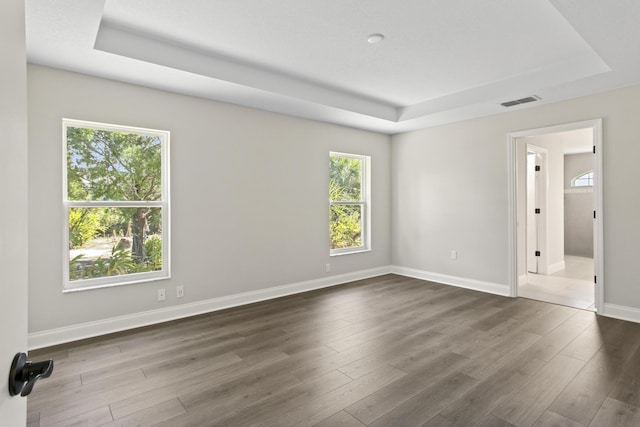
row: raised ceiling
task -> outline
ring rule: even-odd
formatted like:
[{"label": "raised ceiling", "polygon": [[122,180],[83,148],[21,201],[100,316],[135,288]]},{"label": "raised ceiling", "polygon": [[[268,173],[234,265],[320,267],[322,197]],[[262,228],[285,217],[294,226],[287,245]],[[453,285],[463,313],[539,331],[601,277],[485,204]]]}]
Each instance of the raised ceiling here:
[{"label": "raised ceiling", "polygon": [[[640,82],[640,3],[636,0],[538,0],[394,0],[235,0],[27,0],[27,59],[32,63],[333,123],[387,133],[400,132],[563,100]],[[535,95],[542,100],[505,109],[500,103]],[[367,37],[374,33],[384,34],[383,42],[368,44]]]}]

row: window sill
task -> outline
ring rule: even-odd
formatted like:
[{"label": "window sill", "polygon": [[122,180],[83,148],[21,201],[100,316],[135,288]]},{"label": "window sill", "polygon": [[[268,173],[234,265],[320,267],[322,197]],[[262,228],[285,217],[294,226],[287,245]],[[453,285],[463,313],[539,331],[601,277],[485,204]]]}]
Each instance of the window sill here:
[{"label": "window sill", "polygon": [[350,251],[341,252],[335,253],[330,253],[330,257],[348,255],[362,253],[371,252],[371,248],[363,248],[361,249],[357,249]]},{"label": "window sill", "polygon": [[141,283],[163,280],[169,279],[171,278],[170,274],[164,274],[164,275],[140,277],[132,277],[128,279],[116,282],[112,282],[88,283],[86,285],[76,286],[69,286],[67,283],[61,292],[65,293],[70,293],[82,291],[86,291],[105,288],[123,286]]}]

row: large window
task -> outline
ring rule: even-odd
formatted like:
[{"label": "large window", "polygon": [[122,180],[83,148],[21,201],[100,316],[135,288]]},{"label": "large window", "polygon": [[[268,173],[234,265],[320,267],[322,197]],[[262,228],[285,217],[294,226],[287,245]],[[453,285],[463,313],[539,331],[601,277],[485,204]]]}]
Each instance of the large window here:
[{"label": "large window", "polygon": [[64,290],[68,291],[139,282],[169,277],[169,199],[168,170],[169,132],[63,119],[64,164],[63,183],[65,230],[64,237]]},{"label": "large window", "polygon": [[370,212],[370,193],[369,180],[370,158],[366,156],[331,152],[330,156],[329,171],[330,175],[329,192],[330,255],[337,255],[368,250],[370,246],[369,220]]}]

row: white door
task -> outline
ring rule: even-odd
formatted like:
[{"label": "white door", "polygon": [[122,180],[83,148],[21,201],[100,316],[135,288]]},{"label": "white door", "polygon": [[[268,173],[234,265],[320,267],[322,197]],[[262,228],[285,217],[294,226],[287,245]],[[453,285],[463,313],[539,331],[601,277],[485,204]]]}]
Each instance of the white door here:
[{"label": "white door", "polygon": [[27,222],[28,213],[27,192],[27,111],[24,0],[1,0],[0,8],[0,68],[2,75],[0,82],[0,195],[2,206],[0,210],[0,412],[0,423],[4,426],[22,426],[26,424],[26,398],[9,396],[8,383],[10,366],[15,353],[27,351],[27,287],[28,283]]},{"label": "white door", "polygon": [[538,273],[538,262],[539,258],[534,254],[539,250],[538,245],[538,219],[535,210],[538,206],[537,199],[537,184],[535,167],[537,163],[537,156],[535,152],[527,152],[527,199],[526,203],[527,221],[526,227],[527,233],[527,272],[534,273]]}]

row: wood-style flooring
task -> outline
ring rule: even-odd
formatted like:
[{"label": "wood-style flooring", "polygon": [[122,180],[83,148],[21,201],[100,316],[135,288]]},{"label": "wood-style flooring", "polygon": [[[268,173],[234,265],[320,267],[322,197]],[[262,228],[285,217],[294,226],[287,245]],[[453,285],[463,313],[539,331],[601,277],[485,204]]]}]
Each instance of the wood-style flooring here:
[{"label": "wood-style flooring", "polygon": [[394,275],[388,275],[321,290],[31,352],[31,360],[54,358],[56,367],[51,378],[41,381],[28,399],[28,422],[30,426],[253,426],[569,426],[640,426],[640,324],[599,317],[592,312],[526,299],[512,299]]}]

